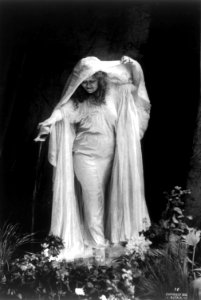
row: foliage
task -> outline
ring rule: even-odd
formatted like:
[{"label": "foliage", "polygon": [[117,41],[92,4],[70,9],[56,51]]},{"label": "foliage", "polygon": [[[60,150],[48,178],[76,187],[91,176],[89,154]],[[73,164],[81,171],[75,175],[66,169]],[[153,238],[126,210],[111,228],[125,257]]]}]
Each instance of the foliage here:
[{"label": "foliage", "polygon": [[84,299],[97,299],[106,297],[111,300],[123,300],[134,299],[135,289],[134,280],[141,275],[134,258],[144,259],[144,255],[149,244],[141,237],[138,242],[130,243],[126,249],[126,254],[113,264],[103,265],[99,265],[96,261],[88,262],[81,261],[74,262],[58,261],[57,256],[63,247],[62,241],[59,237],[49,236],[42,245],[42,251],[36,254],[30,253],[25,254],[22,258],[17,258],[13,260],[8,271],[5,274],[4,281],[1,286],[1,294],[26,299],[59,299],[63,298],[68,299],[77,299],[80,297],[87,297]]},{"label": "foliage", "polygon": [[43,249],[42,253],[46,256],[53,257],[57,257],[62,249],[64,249],[64,245],[63,244],[62,239],[57,236],[51,235],[49,235],[49,236],[45,238],[44,243],[41,244],[41,245]]},{"label": "foliage", "polygon": [[1,266],[4,266],[5,264],[9,264],[9,262],[18,249],[23,245],[31,242],[33,234],[21,234],[20,232],[19,225],[17,224],[13,225],[11,224],[5,223],[1,229],[0,227],[0,258]]},{"label": "foliage", "polygon": [[[158,224],[153,224],[147,232],[143,234],[153,242],[153,253],[157,252],[157,260],[155,256],[149,256],[150,252],[146,257],[144,268],[144,276],[141,277],[141,291],[144,291],[144,294],[155,299],[164,299],[166,291],[171,291],[176,286],[190,294],[192,293],[191,289],[193,281],[199,276],[201,276],[201,269],[197,267],[196,258],[196,248],[200,240],[200,235],[201,231],[188,226],[193,217],[185,215],[185,199],[186,195],[190,194],[190,190],[182,190],[181,187],[176,186],[170,193],[165,193],[167,204],[166,208],[162,215],[162,217]],[[198,286],[198,281],[196,281],[196,286]]]},{"label": "foliage", "polygon": [[32,242],[32,240],[33,234],[21,234],[20,232],[19,225],[17,224],[13,225],[8,223],[5,223],[0,230],[0,284],[4,284],[6,280],[5,273],[9,268],[12,260],[16,255],[19,255],[19,251],[20,247],[28,243]]},{"label": "foliage", "polygon": [[[161,300],[166,299],[166,294],[172,292],[177,288],[183,293],[188,293],[189,289],[188,271],[186,267],[185,262],[180,256],[173,253],[167,248],[165,249],[151,249],[146,257],[143,266],[143,273],[139,280],[138,289],[142,299],[147,299]],[[176,244],[178,248],[178,253],[181,253],[182,251],[181,245]]]},{"label": "foliage", "polygon": [[1,260],[4,266],[1,270],[0,296],[11,299],[38,299],[42,300],[67,299],[76,299],[91,300],[95,299],[106,300],[134,300],[138,299],[161,300],[165,299],[165,295],[177,288],[184,293],[189,293],[194,300],[201,290],[201,269],[197,261],[196,250],[200,242],[200,231],[190,227],[188,221],[192,218],[185,215],[185,196],[190,191],[175,187],[170,193],[166,193],[167,205],[159,224],[153,224],[149,230],[140,234],[123,245],[124,252],[118,258],[111,260],[106,260],[104,264],[94,258],[71,262],[58,259],[60,251],[64,248],[61,238],[50,235],[41,243],[41,251],[37,253],[27,253],[21,257],[13,255],[16,247],[28,241],[28,236],[24,236],[20,241],[19,235],[13,236],[15,226],[5,227],[0,231],[0,241],[5,249],[1,252]]},{"label": "foliage", "polygon": [[164,192],[167,203],[166,208],[162,214],[162,217],[158,224],[152,224],[148,231],[144,232],[145,237],[149,238],[152,242],[154,247],[159,247],[165,243],[169,242],[170,236],[174,235],[179,236],[188,234],[188,222],[193,218],[190,216],[185,216],[185,199],[186,195],[190,194],[190,190],[184,190],[180,187],[176,186],[170,193]]}]

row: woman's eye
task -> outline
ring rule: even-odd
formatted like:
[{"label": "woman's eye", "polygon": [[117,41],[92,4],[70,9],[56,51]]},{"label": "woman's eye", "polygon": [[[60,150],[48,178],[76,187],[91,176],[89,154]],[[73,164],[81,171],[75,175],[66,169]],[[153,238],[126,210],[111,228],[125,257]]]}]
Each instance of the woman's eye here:
[{"label": "woman's eye", "polygon": [[83,81],[82,85],[86,86],[86,85],[90,84],[90,85],[95,83],[97,81],[95,80],[91,81]]}]

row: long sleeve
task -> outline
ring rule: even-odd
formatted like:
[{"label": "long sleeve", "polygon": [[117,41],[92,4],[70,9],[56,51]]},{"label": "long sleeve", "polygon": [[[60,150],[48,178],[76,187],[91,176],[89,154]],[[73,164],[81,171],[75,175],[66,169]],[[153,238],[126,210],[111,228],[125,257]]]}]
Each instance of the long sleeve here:
[{"label": "long sleeve", "polygon": [[[74,188],[74,174],[72,150],[75,134],[70,122],[67,117],[60,122],[56,122],[50,135],[48,156],[49,162],[54,166],[53,185],[53,190],[52,213],[50,233],[61,237],[66,248],[60,253],[65,257],[70,257],[76,254],[76,251],[80,251],[84,247],[79,213],[79,209]],[[60,112],[64,113],[62,108]]]},{"label": "long sleeve", "polygon": [[56,108],[51,116],[51,117],[55,118],[55,122],[51,129],[51,131],[49,143],[49,147],[48,158],[50,163],[54,166],[56,167],[58,154],[60,150],[61,135],[62,135],[64,131],[63,128],[65,129],[66,135],[69,139],[72,143],[72,141],[75,137],[75,131],[74,124],[80,121],[80,107],[76,108],[72,100],[69,100],[68,102],[61,106]]},{"label": "long sleeve", "polygon": [[69,122],[70,123],[72,124],[77,122],[79,118],[80,111],[79,106],[77,109],[75,106],[72,100],[69,100],[68,102],[61,106],[59,110],[60,110],[60,114],[61,114],[63,119],[67,118]]},{"label": "long sleeve", "polygon": [[55,109],[52,114],[51,117],[52,120],[53,118],[54,122],[58,122],[58,121],[62,120],[62,117],[63,119],[62,113],[60,109]]},{"label": "long sleeve", "polygon": [[65,118],[67,118],[70,123],[74,123],[76,120],[78,116],[79,109],[76,109],[74,106],[73,102],[70,99],[69,101],[60,107],[57,107],[53,112],[50,117],[54,122],[55,123],[61,121]]},{"label": "long sleeve", "polygon": [[[135,238],[136,235],[143,230],[146,230],[150,226],[150,221],[145,199],[144,190],[143,166],[140,139],[142,136],[147,125],[148,117],[145,108],[145,103],[148,103],[147,98],[144,99],[146,93],[143,94],[144,86],[135,87],[131,84],[123,84],[116,88],[115,95],[118,99],[118,118],[116,128],[116,142],[113,165],[109,189],[109,202],[107,210],[108,216],[106,222],[106,235],[108,239],[114,243],[118,243],[121,241],[128,241]],[[135,105],[137,101],[139,105]]]},{"label": "long sleeve", "polygon": [[148,123],[150,116],[150,111],[151,107],[145,84],[143,71],[139,63],[135,61],[134,62],[132,69],[134,84],[137,88],[134,96],[135,102],[137,109],[139,121],[139,125],[140,137],[141,139],[143,137],[148,125]]}]

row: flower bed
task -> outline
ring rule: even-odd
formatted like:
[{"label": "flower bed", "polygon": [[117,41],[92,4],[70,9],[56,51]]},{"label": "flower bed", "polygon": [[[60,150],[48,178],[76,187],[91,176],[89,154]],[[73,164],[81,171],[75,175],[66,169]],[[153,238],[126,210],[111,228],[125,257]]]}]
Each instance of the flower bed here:
[{"label": "flower bed", "polygon": [[[174,187],[176,188],[167,195],[167,207],[159,223],[154,225],[146,232],[141,233],[138,237],[128,242],[124,247],[124,252],[118,257],[101,263],[94,258],[81,260],[76,260],[75,262],[59,261],[57,259],[58,254],[63,247],[62,240],[58,237],[50,236],[46,238],[41,245],[41,251],[37,253],[27,253],[20,257],[15,258],[12,254],[5,260],[5,255],[0,257],[1,261],[0,276],[0,298],[3,299],[73,299],[96,299],[107,300],[149,299],[157,300],[168,299],[168,295],[176,291],[182,295],[182,300],[187,299],[185,295],[191,295],[191,282],[195,288],[192,295],[193,299],[198,299],[195,290],[199,291],[200,286],[198,278],[200,277],[200,270],[196,263],[196,253],[197,245],[200,240],[200,231],[192,228],[187,223],[192,218],[184,215],[184,201],[185,195],[190,191],[184,191],[178,187]],[[6,235],[0,237],[0,244],[5,245]]]}]

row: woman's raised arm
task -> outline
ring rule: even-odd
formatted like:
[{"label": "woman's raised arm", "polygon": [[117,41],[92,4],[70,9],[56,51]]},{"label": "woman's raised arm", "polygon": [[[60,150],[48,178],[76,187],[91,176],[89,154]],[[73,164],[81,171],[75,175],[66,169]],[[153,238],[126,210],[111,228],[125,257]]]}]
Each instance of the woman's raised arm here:
[{"label": "woman's raised arm", "polygon": [[127,56],[123,56],[120,61],[125,64],[129,62],[132,66],[132,74],[134,86],[136,87],[135,96],[134,95],[135,102],[137,109],[139,121],[140,138],[142,138],[147,128],[149,119],[150,117],[150,111],[151,107],[150,103],[145,84],[143,71],[139,63],[131,58]]}]

